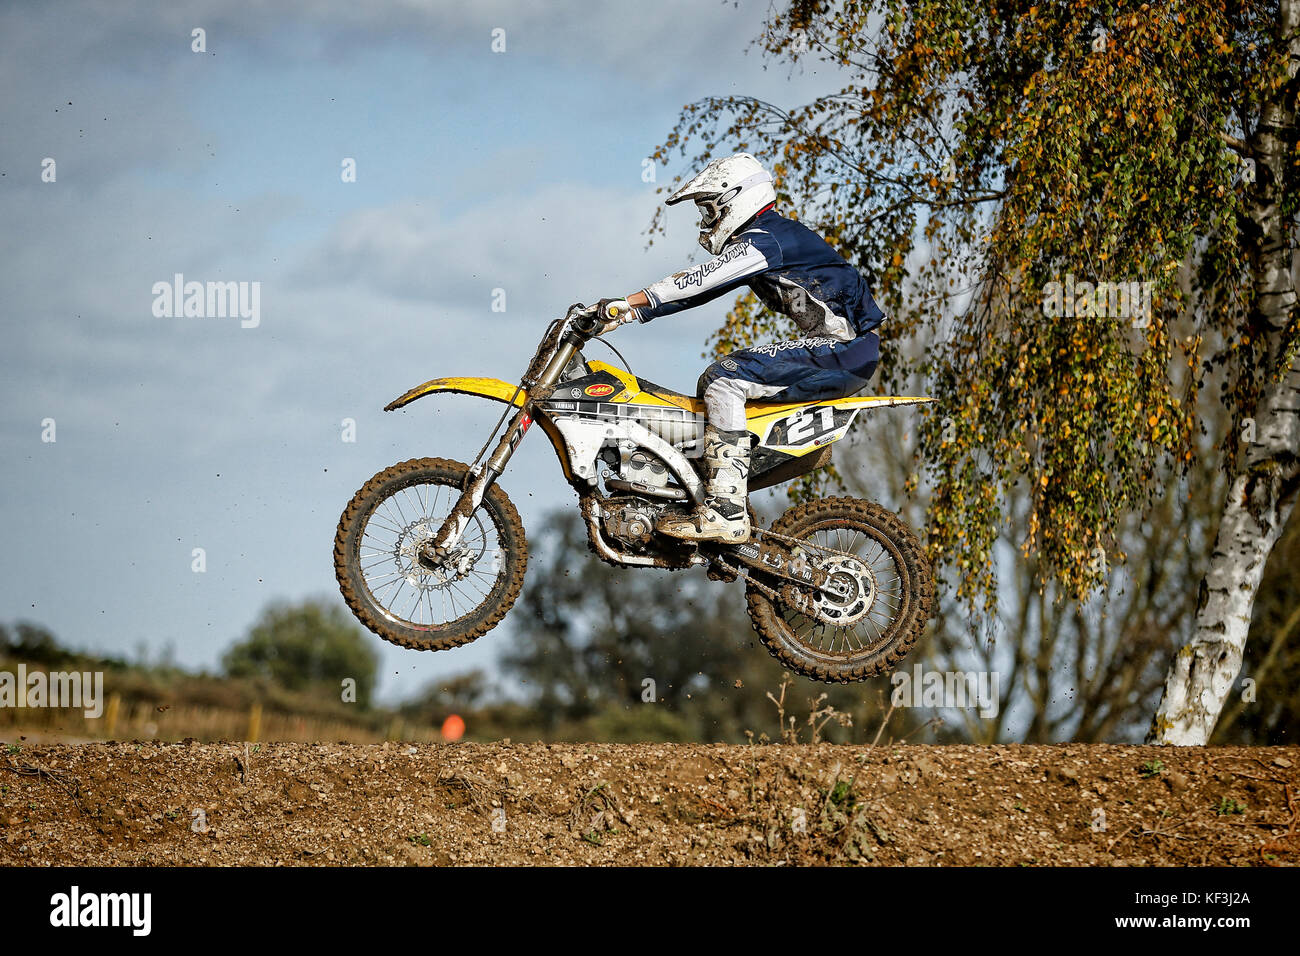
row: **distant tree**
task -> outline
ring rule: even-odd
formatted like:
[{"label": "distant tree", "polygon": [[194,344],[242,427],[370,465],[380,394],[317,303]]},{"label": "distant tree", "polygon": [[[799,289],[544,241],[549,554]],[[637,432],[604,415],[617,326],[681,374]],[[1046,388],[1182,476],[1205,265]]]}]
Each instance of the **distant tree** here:
[{"label": "distant tree", "polygon": [[15,624],[13,630],[0,626],[0,652],[14,658],[47,665],[56,665],[75,657],[73,653],[60,646],[54,634],[45,627],[30,622],[20,621]]},{"label": "distant tree", "polygon": [[474,669],[430,683],[400,708],[404,716],[426,722],[440,720],[453,713],[464,715],[482,704],[490,689],[487,676],[482,669]]},{"label": "distant tree", "polygon": [[[530,543],[534,552],[529,585],[512,619],[514,643],[501,660],[507,673],[516,675],[545,732],[580,720],[605,739],[663,739],[744,742],[746,730],[778,739],[776,711],[766,693],[777,692],[788,673],[761,646],[745,613],[742,586],[710,582],[700,570],[676,572],[608,567],[589,551],[584,526],[572,510],[556,511]],[[804,740],[810,739],[805,724],[810,701],[827,693],[826,703],[853,716],[853,728],[825,727],[824,739],[868,741],[880,719],[880,702],[889,696],[888,681],[833,687],[792,675],[785,711],[797,717]],[[919,719],[914,712],[894,714],[891,733]]]},{"label": "distant tree", "polygon": [[301,690],[331,684],[337,693],[343,679],[356,680],[357,700],[362,706],[369,706],[376,679],[378,658],[365,639],[362,630],[343,608],[326,599],[309,599],[297,604],[276,603],[267,607],[246,638],[229,649],[221,659],[225,673],[232,677],[258,677],[269,680],[288,690]]}]

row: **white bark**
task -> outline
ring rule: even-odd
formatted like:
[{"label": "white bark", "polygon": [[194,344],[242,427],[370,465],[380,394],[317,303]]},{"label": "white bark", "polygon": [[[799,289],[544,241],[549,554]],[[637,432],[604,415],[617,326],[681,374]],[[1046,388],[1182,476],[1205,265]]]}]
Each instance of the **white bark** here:
[{"label": "white bark", "polygon": [[[1259,316],[1269,332],[1268,367],[1273,379],[1264,389],[1254,414],[1255,438],[1244,451],[1236,474],[1231,482],[1209,564],[1201,584],[1193,637],[1176,655],[1167,674],[1163,696],[1148,737],[1150,742],[1177,745],[1205,745],[1239,674],[1255,597],[1269,554],[1283,530],[1295,504],[1300,448],[1300,360],[1293,359],[1287,368],[1279,345],[1297,299],[1294,257],[1289,242],[1288,223],[1279,210],[1283,178],[1289,176],[1286,134],[1296,128],[1295,92],[1284,88],[1273,102],[1265,105],[1249,147],[1258,164],[1258,187],[1252,201],[1251,259]],[[1293,64],[1300,61],[1300,0],[1283,0],[1279,9],[1278,40],[1289,45]]]},{"label": "white bark", "polygon": [[[1258,467],[1238,474],[1231,483],[1209,565],[1202,581],[1192,640],[1177,653],[1167,674],[1163,697],[1148,738],[1153,743],[1201,746],[1208,741],[1239,672],[1250,625],[1254,601],[1268,557],[1294,507],[1296,470],[1293,457],[1300,443],[1300,368],[1292,368],[1285,381],[1271,391],[1267,426],[1261,420],[1256,427],[1270,429],[1267,446],[1291,451],[1291,466],[1282,465],[1288,455],[1260,462]],[[1250,450],[1265,453],[1264,438]]]}]

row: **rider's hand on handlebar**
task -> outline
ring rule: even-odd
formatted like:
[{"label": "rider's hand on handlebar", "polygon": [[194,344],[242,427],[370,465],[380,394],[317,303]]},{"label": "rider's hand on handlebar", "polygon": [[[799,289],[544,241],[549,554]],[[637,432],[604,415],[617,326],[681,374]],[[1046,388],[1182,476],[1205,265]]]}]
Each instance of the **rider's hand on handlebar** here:
[{"label": "rider's hand on handlebar", "polygon": [[580,303],[575,303],[568,308],[566,318],[571,324],[574,329],[586,335],[599,334],[601,322],[597,314],[598,305],[587,306]]},{"label": "rider's hand on handlebar", "polygon": [[603,335],[628,322],[634,321],[635,313],[625,298],[612,299],[604,298],[597,303],[597,318],[603,323],[597,335]]}]

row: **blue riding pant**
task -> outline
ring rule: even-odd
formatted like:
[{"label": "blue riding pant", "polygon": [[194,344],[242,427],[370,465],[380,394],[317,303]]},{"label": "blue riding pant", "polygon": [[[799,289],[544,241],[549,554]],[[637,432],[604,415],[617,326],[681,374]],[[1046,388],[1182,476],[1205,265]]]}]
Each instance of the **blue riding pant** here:
[{"label": "blue riding pant", "polygon": [[875,371],[879,360],[879,339],[874,331],[847,342],[825,337],[810,337],[739,350],[731,353],[708,367],[698,380],[697,393],[705,402],[709,422],[719,429],[734,431],[745,429],[745,402],[752,400],[779,402],[813,401],[850,396],[864,388]]}]

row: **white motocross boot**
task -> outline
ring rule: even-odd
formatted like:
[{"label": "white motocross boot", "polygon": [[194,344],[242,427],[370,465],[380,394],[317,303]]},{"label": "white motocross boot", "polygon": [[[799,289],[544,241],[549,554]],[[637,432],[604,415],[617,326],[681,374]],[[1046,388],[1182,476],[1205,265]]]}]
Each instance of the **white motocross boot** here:
[{"label": "white motocross boot", "polygon": [[742,430],[726,431],[709,424],[705,428],[704,468],[707,496],[706,502],[689,515],[669,514],[662,516],[655,526],[659,532],[679,539],[728,543],[743,543],[750,539],[750,526],[747,505],[747,486],[750,462],[750,432]]}]

